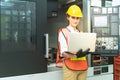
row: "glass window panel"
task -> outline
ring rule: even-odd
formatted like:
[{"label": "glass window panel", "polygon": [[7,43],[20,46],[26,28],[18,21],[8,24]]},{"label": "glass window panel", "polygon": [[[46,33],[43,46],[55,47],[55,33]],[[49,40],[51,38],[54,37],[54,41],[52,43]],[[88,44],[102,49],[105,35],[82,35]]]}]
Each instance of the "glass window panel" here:
[{"label": "glass window panel", "polygon": [[113,13],[118,13],[118,8],[113,8]]},{"label": "glass window panel", "polygon": [[102,8],[102,14],[106,14],[107,12],[107,8]]},{"label": "glass window panel", "polygon": [[112,13],[112,11],[113,13],[112,8],[108,8],[108,13]]},{"label": "glass window panel", "polygon": [[3,16],[2,14],[1,19],[1,23],[2,25],[10,22],[11,21],[11,17],[9,16]]},{"label": "glass window panel", "polygon": [[20,16],[19,19],[20,17],[20,22],[24,22],[26,17],[24,16]]},{"label": "glass window panel", "polygon": [[14,35],[15,42],[18,42],[18,31],[16,31],[15,30]]},{"label": "glass window panel", "polygon": [[31,24],[29,22],[27,25],[27,29],[30,30],[31,30]]},{"label": "glass window panel", "polygon": [[18,15],[18,11],[16,10],[12,10],[12,14],[14,15]]},{"label": "glass window panel", "polygon": [[27,22],[31,22],[31,17],[27,17]]},{"label": "glass window panel", "polygon": [[109,7],[112,6],[112,1],[105,1],[105,7]]},{"label": "glass window panel", "polygon": [[[4,5],[4,7],[1,7],[0,13],[1,15],[1,21],[0,19],[1,27],[1,32],[0,37],[1,37],[0,39],[2,40],[1,43],[3,44],[1,50],[3,51],[7,49],[5,48],[9,45],[7,44],[10,43],[12,44],[11,46],[15,45],[15,47],[13,48],[12,46],[10,50],[12,50],[12,49],[14,50],[15,48],[21,51],[23,47],[20,46],[19,43],[24,43],[25,41],[25,45],[31,47],[30,49],[30,51],[33,46],[33,45],[30,44],[33,43],[29,40],[34,39],[30,36],[34,35],[33,36],[37,33],[32,33],[35,32],[36,25],[35,21],[36,19],[33,21],[31,21],[31,18],[35,18],[36,13],[34,12],[36,12],[35,9],[35,3],[33,4],[32,2],[28,2],[26,5],[26,2],[22,1],[20,2],[10,2],[15,5],[11,5],[13,6],[11,7],[7,5]],[[34,28],[32,31],[31,27]],[[16,46],[17,44],[17,48]],[[7,51],[9,51],[8,49]],[[12,43],[11,42],[12,40]],[[30,45],[32,46],[29,46]]]},{"label": "glass window panel", "polygon": [[10,28],[10,24],[8,23],[4,24],[1,26],[1,29],[9,29]]},{"label": "glass window panel", "polygon": [[101,13],[101,8],[94,8],[94,14],[98,14]]},{"label": "glass window panel", "polygon": [[99,0],[91,0],[91,6],[97,6],[101,7],[101,2],[103,1]]},{"label": "glass window panel", "polygon": [[25,24],[20,23],[19,26],[19,31],[20,31],[24,30]]},{"label": "glass window panel", "polygon": [[8,40],[9,38],[9,31],[7,30],[5,30],[1,32],[1,40]]},{"label": "glass window panel", "polygon": [[15,23],[13,25],[12,23],[12,28],[17,31],[18,29],[18,25],[19,24]]},{"label": "glass window panel", "polygon": [[7,15],[11,15],[11,11],[9,10],[5,10],[5,14]]},{"label": "glass window panel", "polygon": [[29,16],[31,16],[31,10],[27,10],[29,11],[26,11],[26,15]]},{"label": "glass window panel", "polygon": [[20,15],[25,15],[25,11],[20,11]]},{"label": "glass window panel", "polygon": [[1,14],[5,14],[5,10],[1,10]]},{"label": "glass window panel", "polygon": [[12,16],[12,21],[14,22],[18,22],[18,17],[16,16]]},{"label": "glass window panel", "polygon": [[111,22],[118,22],[118,16],[116,15],[112,15],[111,18]]}]

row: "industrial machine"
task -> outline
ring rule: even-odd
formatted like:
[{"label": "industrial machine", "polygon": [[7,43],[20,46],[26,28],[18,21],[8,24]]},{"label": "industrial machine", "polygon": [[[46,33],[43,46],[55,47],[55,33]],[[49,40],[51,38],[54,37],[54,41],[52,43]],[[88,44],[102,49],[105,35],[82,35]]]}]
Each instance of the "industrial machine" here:
[{"label": "industrial machine", "polygon": [[[98,7],[92,6],[91,9],[91,31],[97,33],[96,50],[91,56],[91,66],[95,68],[93,69],[94,75],[96,75],[104,73],[110,73],[112,74],[113,72],[111,73],[111,70],[115,69],[113,68],[112,67],[110,71],[109,69],[110,67],[108,66],[114,63],[114,56],[118,56],[119,55],[120,43],[120,30],[119,32],[120,28],[120,6],[108,7]],[[118,80],[117,78],[116,80]]]},{"label": "industrial machine", "polygon": [[97,34],[97,39],[96,48],[96,52],[94,53],[98,53],[104,56],[117,56],[119,52],[119,41],[120,43],[119,38],[119,22],[120,24],[119,19],[119,6],[115,6],[117,7],[91,7],[91,12],[92,30],[91,28],[92,32],[98,33]]}]

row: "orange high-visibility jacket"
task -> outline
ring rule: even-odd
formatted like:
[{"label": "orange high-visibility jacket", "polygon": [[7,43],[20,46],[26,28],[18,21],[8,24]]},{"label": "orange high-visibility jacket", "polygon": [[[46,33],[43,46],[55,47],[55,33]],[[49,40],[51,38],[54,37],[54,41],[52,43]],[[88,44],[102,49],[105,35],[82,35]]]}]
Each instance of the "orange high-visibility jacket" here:
[{"label": "orange high-visibility jacket", "polygon": [[[87,70],[88,69],[88,65],[86,60],[86,56],[79,58],[65,58],[64,61],[65,64],[69,69],[74,70]],[[62,28],[60,31],[59,29],[58,36],[61,31],[64,35],[68,46],[69,47],[68,43],[69,35],[70,31],[66,28]],[[60,46],[60,45],[61,44],[57,45]],[[73,46],[75,46],[74,44]],[[60,47],[59,46],[59,48],[60,48]]]}]

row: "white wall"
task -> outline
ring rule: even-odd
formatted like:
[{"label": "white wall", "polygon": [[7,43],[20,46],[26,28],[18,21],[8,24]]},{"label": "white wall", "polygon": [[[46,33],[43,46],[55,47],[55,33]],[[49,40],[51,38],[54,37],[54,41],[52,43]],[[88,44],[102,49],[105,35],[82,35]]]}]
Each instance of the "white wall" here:
[{"label": "white wall", "polygon": [[112,6],[115,6],[120,5],[120,0],[112,0]]}]

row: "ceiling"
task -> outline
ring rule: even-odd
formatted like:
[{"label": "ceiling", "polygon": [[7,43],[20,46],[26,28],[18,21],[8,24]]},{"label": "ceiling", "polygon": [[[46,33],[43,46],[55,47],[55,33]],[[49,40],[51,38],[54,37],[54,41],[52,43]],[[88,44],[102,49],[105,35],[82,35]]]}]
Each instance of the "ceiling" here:
[{"label": "ceiling", "polygon": [[67,4],[72,3],[81,4],[82,2],[82,0],[58,0],[59,3],[63,4]]},{"label": "ceiling", "polygon": [[59,5],[62,7],[66,7],[72,4],[76,4],[80,6],[82,6],[82,1],[84,0],[58,0]]}]

